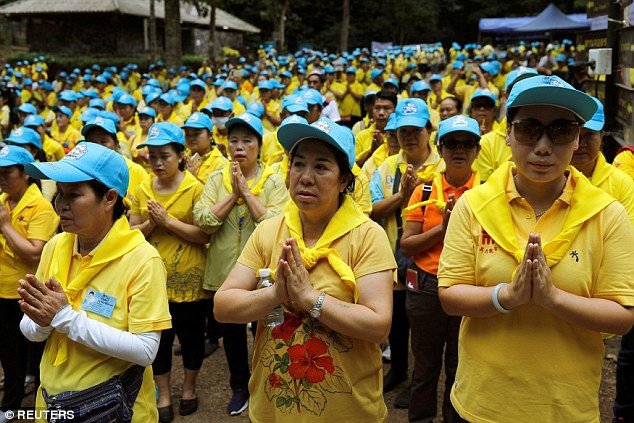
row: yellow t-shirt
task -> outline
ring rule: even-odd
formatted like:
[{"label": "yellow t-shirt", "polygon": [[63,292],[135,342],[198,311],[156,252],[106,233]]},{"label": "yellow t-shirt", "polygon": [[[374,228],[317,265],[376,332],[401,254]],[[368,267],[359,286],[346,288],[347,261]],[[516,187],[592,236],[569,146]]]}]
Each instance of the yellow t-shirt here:
[{"label": "yellow t-shirt", "polygon": [[[11,226],[24,238],[30,240],[39,240],[47,242],[53,237],[57,229],[59,219],[52,205],[43,196],[36,184],[31,184],[13,210],[9,206],[10,200],[8,194],[0,193],[0,207],[6,207],[10,212]],[[37,266],[28,262],[13,252],[2,233],[0,233],[0,298],[11,299],[20,299],[17,290],[19,286],[18,280],[24,278],[27,273],[33,274],[36,270]]]},{"label": "yellow t-shirt", "polygon": [[[163,259],[167,273],[167,294],[170,302],[189,302],[198,301],[202,296],[202,286],[204,269],[206,257],[204,245],[191,243],[173,234],[165,228],[157,226],[147,238],[147,241],[155,247]],[[193,208],[202,194],[204,187],[191,173],[185,171],[183,180],[176,192],[168,194],[160,194],[155,192],[152,186],[152,179],[148,179],[137,188],[135,198],[131,208],[131,215],[140,216],[143,221],[148,220],[147,200],[158,200],[166,209],[170,217],[185,223],[193,225]]]},{"label": "yellow t-shirt", "polygon": [[[176,111],[173,111],[169,118],[168,117],[167,122],[170,122],[175,124],[179,126],[183,125],[185,121]],[[155,122],[163,122],[165,121],[162,114],[159,113],[156,118]]]},{"label": "yellow t-shirt", "polygon": [[[266,106],[266,109],[269,114],[279,117],[281,112],[281,105],[279,102],[271,100]],[[268,133],[275,132],[276,126],[267,118],[264,115],[262,121],[263,127],[264,134]]]},{"label": "yellow t-shirt", "polygon": [[[351,93],[347,93],[340,102],[339,109],[341,116],[352,116],[361,117],[361,112],[360,101],[355,100]],[[355,81],[355,82],[351,84],[345,83],[341,84],[341,87],[337,87],[337,90],[346,91],[348,85],[350,85],[350,90],[356,94],[363,95],[365,91],[363,87],[359,82]]]},{"label": "yellow t-shirt", "polygon": [[129,171],[129,184],[128,191],[126,197],[132,202],[133,202],[137,187],[146,181],[150,181],[150,176],[142,166],[136,163],[124,156],[125,161]]},{"label": "yellow t-shirt", "polygon": [[264,134],[260,156],[263,163],[270,165],[274,164],[281,160],[284,155],[284,149],[278,140],[277,135],[277,131]]},{"label": "yellow t-shirt", "polygon": [[216,143],[216,144],[220,145],[220,144],[224,146],[227,153],[228,154],[229,154],[228,145],[228,131],[226,135],[222,135],[214,125],[213,132],[213,138]]},{"label": "yellow t-shirt", "polygon": [[229,162],[220,152],[215,146],[213,146],[211,152],[201,158],[203,161],[198,171],[196,176],[199,181],[203,184],[205,184],[209,175],[225,167]]},{"label": "yellow t-shirt", "polygon": [[[253,371],[249,384],[251,395],[249,408],[250,418],[254,423],[283,422],[321,422],[335,419],[347,422],[382,422],[388,417],[382,391],[382,367],[379,345],[340,334],[305,315],[285,313],[285,323],[273,329],[259,324],[254,345]],[[342,260],[350,266],[356,278],[383,271],[395,269],[396,265],[384,232],[375,222],[367,221],[332,243],[330,247],[338,252]],[[278,216],[258,225],[237,261],[255,271],[261,268],[276,269],[282,245],[291,234],[282,216]],[[314,288],[345,302],[354,303],[353,289],[342,281],[326,259],[321,259],[309,272],[310,281]],[[303,377],[294,371],[298,364],[294,360],[297,351],[304,351],[315,371]],[[299,403],[284,401],[288,395],[299,397]],[[284,358],[289,362],[285,367],[275,366]],[[309,379],[315,383],[307,383]]]},{"label": "yellow t-shirt", "polygon": [[[598,395],[604,350],[601,334],[569,323],[531,302],[516,308],[512,313],[482,318],[464,317],[460,328],[459,361],[456,378],[451,394],[452,403],[462,417],[471,422],[600,422]],[[629,307],[634,306],[634,285],[631,278],[631,247],[634,243],[634,232],[622,204],[614,201],[583,224],[580,231],[561,260],[551,267],[553,283],[559,288],[583,297],[608,299]],[[490,287],[510,281],[518,263],[514,256],[506,251],[484,230],[471,209],[467,197],[463,196],[454,207],[439,264],[439,286],[462,284]],[[517,193],[512,176],[507,176],[506,195],[518,245],[525,246],[529,232],[540,232],[543,245],[559,234],[570,211],[574,186],[569,176],[565,190],[548,212],[536,222],[532,207]],[[487,184],[470,191],[486,188]],[[489,212],[499,214],[498,209]],[[503,400],[503,413],[500,408]]]},{"label": "yellow t-shirt", "polygon": [[370,184],[369,179],[355,163],[352,171],[355,178],[355,188],[352,194],[352,197],[363,213],[369,216],[372,210],[372,202],[370,190]]},{"label": "yellow t-shirt", "polygon": [[506,145],[506,126],[505,124],[481,137],[480,144],[481,149],[472,166],[473,169],[478,171],[482,182],[484,183],[494,171],[504,163],[512,159],[512,154],[510,146]]},{"label": "yellow t-shirt", "polygon": [[60,160],[64,157],[66,153],[65,153],[64,149],[61,144],[53,139],[47,135],[45,135],[44,140],[42,144],[42,149],[44,150],[47,162],[52,162]]},{"label": "yellow t-shirt", "polygon": [[73,126],[69,125],[64,133],[61,133],[57,125],[53,125],[50,131],[51,137],[62,145],[67,152],[74,148],[77,142],[83,139],[83,137],[79,131]]},{"label": "yellow t-shirt", "polygon": [[620,153],[614,158],[613,165],[626,173],[631,177],[634,178],[634,152],[627,150],[625,150]]},{"label": "yellow t-shirt", "polygon": [[[224,185],[221,171],[210,175],[205,185],[204,192],[200,200],[194,207],[194,216],[195,224],[211,235],[205,270],[204,290],[217,291],[220,287],[233,267],[244,246],[258,224],[267,219],[279,214],[288,200],[288,194],[285,183],[277,173],[268,177],[260,193],[255,196],[267,209],[266,213],[256,221],[252,216],[246,204],[236,204],[222,221],[209,210],[212,206],[227,197],[229,193]],[[257,174],[253,181],[249,181],[249,186],[254,186],[259,181],[263,174],[264,167],[260,164]]]},{"label": "yellow t-shirt", "polygon": [[[99,321],[117,329],[137,333],[160,331],[171,328],[171,322],[165,285],[165,270],[163,262],[155,248],[145,241],[129,252],[110,262],[96,274],[78,295],[83,299],[90,289],[116,298],[114,310],[110,318],[91,312],[86,311],[89,318]],[[41,387],[46,388],[48,393],[54,395],[62,391],[87,389],[125,371],[131,366],[131,362],[108,356],[67,338],[68,345],[68,360],[55,367],[47,357],[52,343],[47,341],[40,367],[42,384],[36,398],[36,409],[41,410],[46,407],[41,393]],[[133,407],[132,423],[158,422],[158,414],[156,404],[156,393],[151,366],[145,369],[142,385]],[[55,237],[45,246],[37,274],[38,279],[43,281],[48,279],[56,266],[54,262],[60,258],[54,256],[55,245],[65,233]],[[89,267],[94,257],[103,243],[84,258],[78,252],[76,243],[69,272],[69,280],[80,271]],[[81,311],[81,300],[74,310]],[[43,419],[37,421],[44,423]]]},{"label": "yellow t-shirt", "polygon": [[[374,123],[369,127],[360,131],[355,137],[355,149],[356,161],[363,155],[370,151],[372,144],[374,133],[376,129],[376,123]],[[387,135],[383,134],[384,142],[386,142],[386,136]]]},{"label": "yellow t-shirt", "polygon": [[600,152],[593,174],[589,181],[595,186],[601,189],[610,195],[618,201],[625,207],[632,225],[634,226],[634,181],[625,173],[607,163],[603,154]]}]

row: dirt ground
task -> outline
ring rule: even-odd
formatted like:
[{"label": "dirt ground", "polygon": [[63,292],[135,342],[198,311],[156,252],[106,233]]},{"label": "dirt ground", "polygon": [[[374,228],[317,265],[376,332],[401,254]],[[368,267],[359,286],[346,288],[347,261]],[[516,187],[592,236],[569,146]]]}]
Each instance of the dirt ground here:
[{"label": "dirt ground", "polygon": [[[183,377],[182,365],[179,357],[174,357],[173,385],[172,392],[174,408],[176,416],[174,423],[199,423],[248,422],[248,410],[241,415],[232,417],[227,415],[226,406],[231,396],[231,390],[229,386],[229,376],[224,353],[221,346],[217,351],[205,360],[199,376],[198,388],[199,408],[197,412],[192,415],[185,417],[178,416],[178,404],[181,393],[180,385]],[[603,376],[599,395],[600,399],[601,419],[602,423],[610,423],[613,417],[612,409],[615,393],[615,377],[616,361],[620,344],[620,337],[615,337],[606,341],[606,351],[603,366]],[[388,423],[407,422],[407,410],[397,409],[393,407],[394,399],[400,390],[400,387],[385,395],[385,400],[389,410]],[[25,407],[33,406],[35,396],[31,395],[22,402]],[[439,410],[443,392],[443,383],[442,375],[438,392],[439,402]],[[385,372],[389,371],[389,364],[385,364]],[[435,423],[441,423],[442,419],[438,418]],[[249,334],[249,345],[251,349],[251,338]],[[411,361],[409,366],[413,368]]]}]

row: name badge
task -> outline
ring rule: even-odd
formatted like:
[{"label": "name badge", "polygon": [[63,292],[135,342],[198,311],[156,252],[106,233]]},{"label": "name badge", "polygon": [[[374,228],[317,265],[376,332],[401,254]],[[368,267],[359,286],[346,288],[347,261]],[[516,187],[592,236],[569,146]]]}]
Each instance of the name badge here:
[{"label": "name badge", "polygon": [[95,290],[88,290],[88,291],[81,306],[82,309],[101,315],[107,318],[110,318],[114,309],[116,302],[116,298],[103,293],[101,293]]}]

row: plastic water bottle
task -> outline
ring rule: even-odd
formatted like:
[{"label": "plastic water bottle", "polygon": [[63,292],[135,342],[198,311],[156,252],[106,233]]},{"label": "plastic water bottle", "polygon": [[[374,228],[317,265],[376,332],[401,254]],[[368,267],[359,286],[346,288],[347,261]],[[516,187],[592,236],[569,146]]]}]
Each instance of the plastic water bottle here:
[{"label": "plastic water bottle", "polygon": [[[282,324],[284,320],[284,312],[281,306],[279,304],[265,316],[263,320],[264,325],[268,327],[273,327]],[[268,268],[266,269],[261,269],[258,271],[259,281],[257,285],[257,289],[265,288],[273,286],[273,282],[271,276],[271,272]]]}]

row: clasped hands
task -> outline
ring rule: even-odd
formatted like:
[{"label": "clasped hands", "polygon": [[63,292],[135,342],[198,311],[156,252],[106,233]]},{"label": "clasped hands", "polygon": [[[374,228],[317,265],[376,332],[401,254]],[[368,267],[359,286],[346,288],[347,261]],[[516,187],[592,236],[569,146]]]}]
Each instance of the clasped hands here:
[{"label": "clasped hands", "polygon": [[233,192],[232,194],[238,198],[245,198],[251,194],[247,181],[243,174],[238,161],[234,161],[231,165],[231,184]]},{"label": "clasped hands", "polygon": [[546,257],[543,251],[541,241],[541,237],[539,233],[530,233],[527,242],[524,257],[517,269],[512,283],[504,286],[500,292],[498,298],[501,304],[504,308],[511,309],[515,308],[532,300],[532,301],[548,309],[554,303],[556,295],[559,291],[554,285],[552,281],[551,271],[547,263]]},{"label": "clasped hands", "polygon": [[274,287],[277,297],[281,303],[290,300],[290,303],[305,311],[310,309],[313,305],[318,294],[310,282],[308,271],[305,266],[297,242],[294,238],[290,238],[285,241],[278,262]]},{"label": "clasped hands", "polygon": [[19,279],[19,284],[18,293],[21,297],[19,304],[21,310],[32,320],[41,327],[48,327],[58,311],[65,307],[68,303],[68,299],[61,284],[54,278],[49,278],[44,284],[33,275],[27,274],[24,279]]}]

